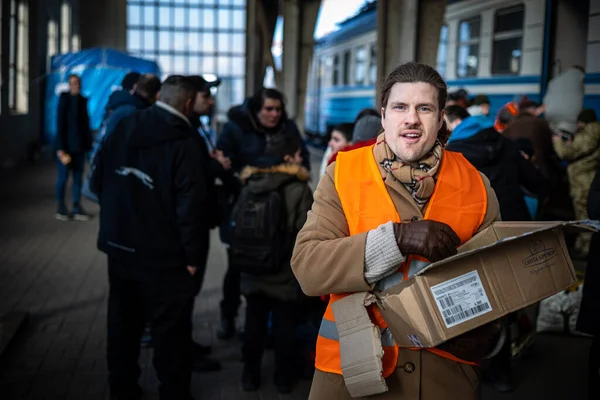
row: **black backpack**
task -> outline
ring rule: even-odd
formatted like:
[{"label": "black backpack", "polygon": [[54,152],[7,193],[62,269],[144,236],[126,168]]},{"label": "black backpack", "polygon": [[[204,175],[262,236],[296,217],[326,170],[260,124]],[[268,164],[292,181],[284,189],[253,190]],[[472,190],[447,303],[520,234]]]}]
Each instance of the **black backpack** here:
[{"label": "black backpack", "polygon": [[249,186],[245,186],[242,190],[232,212],[231,221],[230,263],[236,267],[242,272],[254,275],[267,275],[277,273],[283,265],[291,256],[290,236],[287,224],[288,216],[283,191],[285,187],[281,187],[276,190],[260,193],[252,192]]}]

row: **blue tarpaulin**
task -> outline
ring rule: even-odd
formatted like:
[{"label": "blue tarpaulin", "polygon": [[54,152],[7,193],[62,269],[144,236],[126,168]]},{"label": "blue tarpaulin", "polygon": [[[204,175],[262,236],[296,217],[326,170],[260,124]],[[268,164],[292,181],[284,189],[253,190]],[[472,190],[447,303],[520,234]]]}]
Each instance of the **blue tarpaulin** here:
[{"label": "blue tarpaulin", "polygon": [[68,75],[75,74],[80,76],[82,83],[82,95],[88,98],[88,110],[90,118],[91,129],[96,131],[100,127],[109,95],[115,90],[120,88],[121,81],[128,72],[135,71],[141,73],[153,73],[160,77],[161,73],[159,66],[156,62],[139,58],[133,57],[123,52],[106,48],[91,48],[79,52],[56,55],[52,57],[50,69],[46,83],[44,138],[47,144],[53,143],[57,128],[57,115],[58,100],[61,92],[68,91]]}]

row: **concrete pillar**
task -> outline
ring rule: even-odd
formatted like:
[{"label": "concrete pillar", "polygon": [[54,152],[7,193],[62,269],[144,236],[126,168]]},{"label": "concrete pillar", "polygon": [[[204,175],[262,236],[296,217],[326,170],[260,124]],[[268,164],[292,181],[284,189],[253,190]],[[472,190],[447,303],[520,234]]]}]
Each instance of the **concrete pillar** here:
[{"label": "concrete pillar", "polygon": [[259,19],[257,13],[258,4],[260,0],[247,0],[246,7],[246,66],[245,92],[247,97],[257,90],[260,84],[258,77],[261,75],[260,70],[262,66],[262,53],[263,42],[260,33]]},{"label": "concrete pillar", "polygon": [[307,79],[314,43],[314,31],[321,1],[317,0],[283,0],[283,15],[284,19],[283,40],[282,88],[287,100],[287,109],[290,117],[294,119],[300,128],[304,126],[304,103],[307,87]]},{"label": "concrete pillar", "polygon": [[246,96],[250,96],[263,85],[266,68],[269,64],[274,67],[273,57],[271,53],[271,46],[274,34],[279,8],[277,0],[247,0],[247,25],[246,48]]},{"label": "concrete pillar", "polygon": [[[378,32],[378,50],[377,54],[378,68],[378,82],[382,82],[393,69],[399,65],[411,61],[423,62],[435,67],[440,30],[443,23],[446,0],[378,0],[377,6]],[[376,102],[379,108],[380,85],[377,85]]]},{"label": "concrete pillar", "polygon": [[416,60],[421,63],[425,63],[434,67],[436,66],[437,55],[440,33],[444,21],[444,17],[446,6],[446,0],[419,0],[419,6],[417,48]]},{"label": "concrete pillar", "polygon": [[283,82],[282,88],[286,97],[287,105],[287,111],[291,119],[297,117],[297,105],[298,71],[299,58],[300,54],[299,48],[301,32],[300,9],[299,0],[283,0],[283,18],[284,22],[283,33],[282,72]]},{"label": "concrete pillar", "polygon": [[81,39],[81,48],[102,47],[107,47],[122,51],[126,51],[127,44],[126,40],[127,16],[126,0],[88,1],[79,0],[79,17],[82,22],[79,27]]}]

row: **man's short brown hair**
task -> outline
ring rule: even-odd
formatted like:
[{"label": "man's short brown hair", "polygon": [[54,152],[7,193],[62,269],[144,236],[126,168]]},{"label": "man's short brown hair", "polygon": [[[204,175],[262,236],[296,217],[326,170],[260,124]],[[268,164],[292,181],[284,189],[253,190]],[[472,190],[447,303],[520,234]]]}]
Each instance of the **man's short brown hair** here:
[{"label": "man's short brown hair", "polygon": [[383,84],[381,94],[381,105],[384,109],[387,105],[392,87],[397,83],[417,83],[421,82],[430,84],[436,88],[438,96],[438,112],[444,109],[448,94],[447,90],[447,86],[443,79],[435,69],[428,65],[412,62],[408,62],[398,67],[389,74]]}]

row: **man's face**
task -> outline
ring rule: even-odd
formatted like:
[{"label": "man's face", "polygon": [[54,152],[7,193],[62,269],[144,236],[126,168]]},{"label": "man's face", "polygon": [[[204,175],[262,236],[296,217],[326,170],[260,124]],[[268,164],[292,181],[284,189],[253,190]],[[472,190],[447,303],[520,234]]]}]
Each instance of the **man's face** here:
[{"label": "man's face", "polygon": [[490,104],[481,104],[481,108],[483,115],[488,116],[489,116],[490,110]]},{"label": "man's face", "polygon": [[194,112],[200,116],[208,115],[211,109],[215,103],[214,97],[212,96],[210,92],[198,92],[195,99],[194,108]]},{"label": "man's face", "polygon": [[261,109],[259,111],[257,116],[260,124],[264,127],[268,129],[274,128],[278,125],[282,115],[282,105],[279,99],[266,98]]},{"label": "man's face", "polygon": [[77,77],[71,77],[69,80],[68,84],[69,86],[69,90],[72,95],[76,95],[80,94],[81,88],[81,83],[79,78]]},{"label": "man's face", "polygon": [[345,147],[349,144],[345,137],[343,133],[336,130],[332,130],[331,138],[328,144],[330,148],[331,148],[333,153],[336,153]]},{"label": "man's face", "polygon": [[382,111],[382,124],[385,130],[385,139],[390,148],[401,161],[410,163],[418,161],[429,152],[435,143],[444,118],[444,111],[438,108],[438,96],[436,88],[430,84],[422,82],[416,83],[396,83],[391,89],[387,105]]}]

